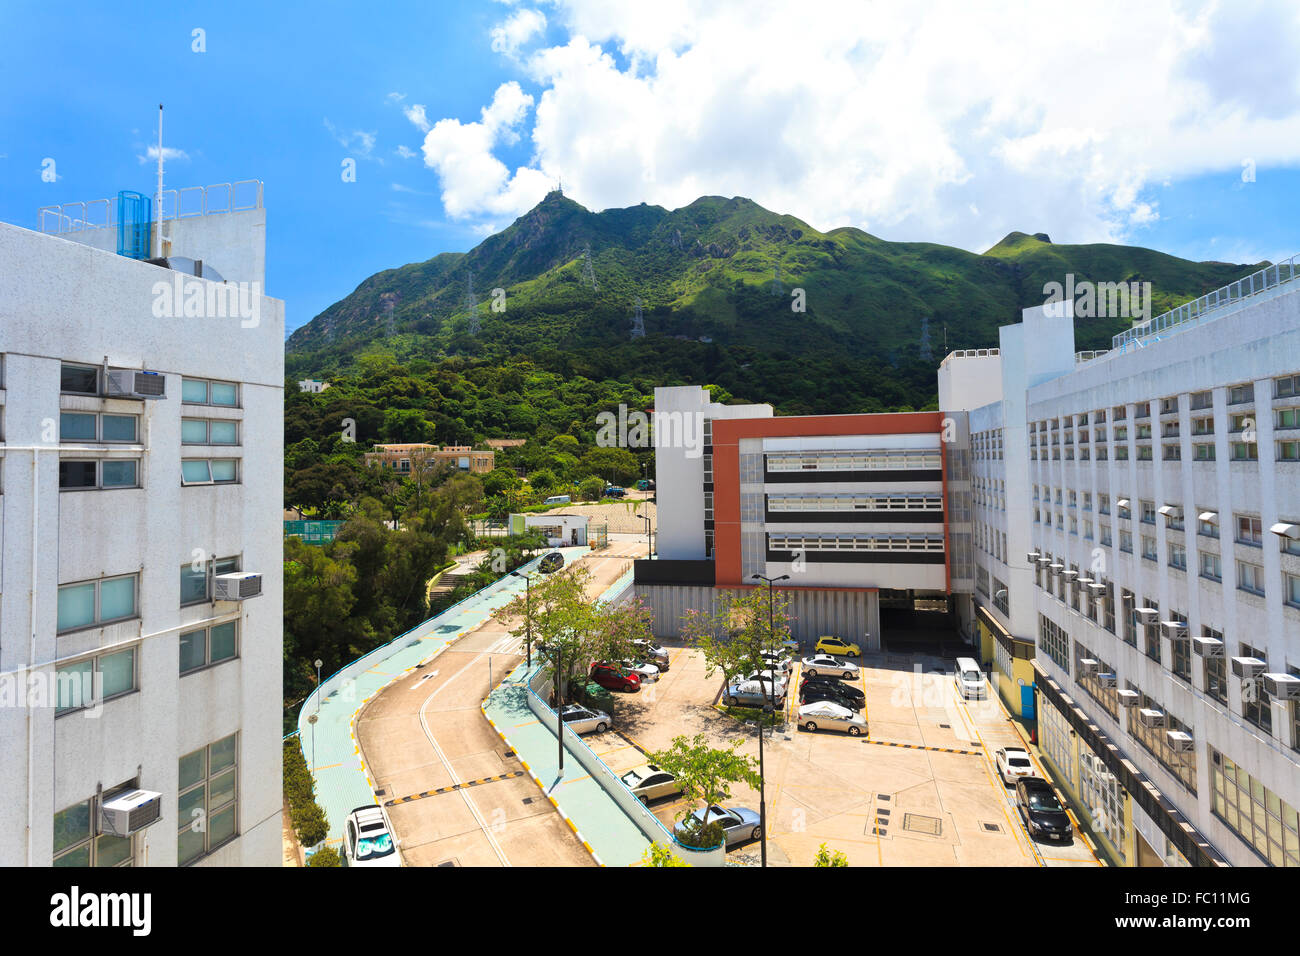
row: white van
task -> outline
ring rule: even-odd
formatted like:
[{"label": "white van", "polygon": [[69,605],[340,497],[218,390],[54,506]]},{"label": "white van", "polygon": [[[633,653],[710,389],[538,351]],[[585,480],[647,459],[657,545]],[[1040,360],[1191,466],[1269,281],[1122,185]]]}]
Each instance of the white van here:
[{"label": "white van", "polygon": [[544,505],[549,505],[566,504],[571,503],[571,496],[567,495],[558,495],[549,497],[544,500]]},{"label": "white van", "polygon": [[957,658],[954,679],[958,693],[965,699],[973,697],[979,699],[987,697],[987,682],[984,675],[976,661],[967,657]]}]

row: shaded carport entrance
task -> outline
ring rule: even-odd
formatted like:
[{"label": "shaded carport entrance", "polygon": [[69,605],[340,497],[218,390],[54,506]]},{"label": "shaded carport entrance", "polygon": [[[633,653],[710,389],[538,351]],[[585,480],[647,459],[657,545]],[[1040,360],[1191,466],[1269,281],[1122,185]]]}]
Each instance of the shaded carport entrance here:
[{"label": "shaded carport entrance", "polygon": [[910,590],[881,590],[879,594],[882,649],[889,653],[902,654],[927,654],[949,659],[969,653],[971,649],[961,638],[957,630],[948,595],[942,592]]}]

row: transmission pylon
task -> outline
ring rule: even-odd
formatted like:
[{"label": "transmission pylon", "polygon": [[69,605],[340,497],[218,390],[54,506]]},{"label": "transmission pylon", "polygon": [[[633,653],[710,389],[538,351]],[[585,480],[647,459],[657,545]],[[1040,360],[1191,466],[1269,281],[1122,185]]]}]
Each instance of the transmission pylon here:
[{"label": "transmission pylon", "polygon": [[589,245],[584,245],[582,257],[583,259],[583,282],[593,291],[598,291],[598,284],[594,272],[594,268],[590,251]]},{"label": "transmission pylon", "polygon": [[784,288],[780,278],[780,269],[778,264],[774,269],[774,277],[771,286],[771,294],[775,296],[784,294]]},{"label": "transmission pylon", "polygon": [[481,329],[478,311],[478,301],[473,284],[473,274],[472,269],[468,271],[467,282],[467,289],[464,302],[469,313],[468,326],[469,335],[478,335]]},{"label": "transmission pylon", "polygon": [[634,304],[634,314],[632,320],[631,338],[643,338],[646,334],[643,320],[642,301],[640,297],[636,297]]}]

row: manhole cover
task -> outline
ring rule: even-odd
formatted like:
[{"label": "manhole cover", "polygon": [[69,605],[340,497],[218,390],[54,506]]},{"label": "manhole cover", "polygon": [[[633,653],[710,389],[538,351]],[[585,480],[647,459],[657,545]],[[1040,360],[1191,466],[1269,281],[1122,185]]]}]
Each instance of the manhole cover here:
[{"label": "manhole cover", "polygon": [[452,859],[441,862],[435,866],[439,867],[458,867],[459,865],[457,860]]},{"label": "manhole cover", "polygon": [[523,804],[528,805],[533,802],[535,798],[531,797],[522,799]]},{"label": "manhole cover", "polygon": [[942,822],[940,818],[911,813],[905,813],[903,819],[903,828],[909,831],[938,836],[942,834]]},{"label": "manhole cover", "polygon": [[386,788],[382,789],[378,789],[375,791],[375,795],[381,797],[386,795]]},{"label": "manhole cover", "polygon": [[982,823],[983,829],[989,832],[1002,832],[1002,829],[1000,825],[995,823]]},{"label": "manhole cover", "polygon": [[947,723],[941,723],[937,725],[941,729],[951,729],[951,725]]},{"label": "manhole cover", "polygon": [[878,799],[881,801],[891,801],[891,794],[877,794]]},{"label": "manhole cover", "polygon": [[877,817],[885,817],[890,816],[891,810],[887,808],[877,808]]},{"label": "manhole cover", "polygon": [[514,757],[515,755],[513,750],[508,749],[504,751],[504,757]]}]

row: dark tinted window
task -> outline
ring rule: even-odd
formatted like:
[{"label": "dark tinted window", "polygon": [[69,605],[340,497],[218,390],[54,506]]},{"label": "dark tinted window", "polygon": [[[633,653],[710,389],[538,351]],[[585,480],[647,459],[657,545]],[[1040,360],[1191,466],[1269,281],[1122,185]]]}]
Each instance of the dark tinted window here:
[{"label": "dark tinted window", "polygon": [[62,460],[59,464],[59,488],[92,488],[96,486],[96,461],[74,461]]},{"label": "dark tinted window", "polygon": [[62,365],[61,370],[61,380],[60,387],[62,392],[72,392],[86,394],[98,394],[98,369],[94,367],[88,367],[69,365]]}]

